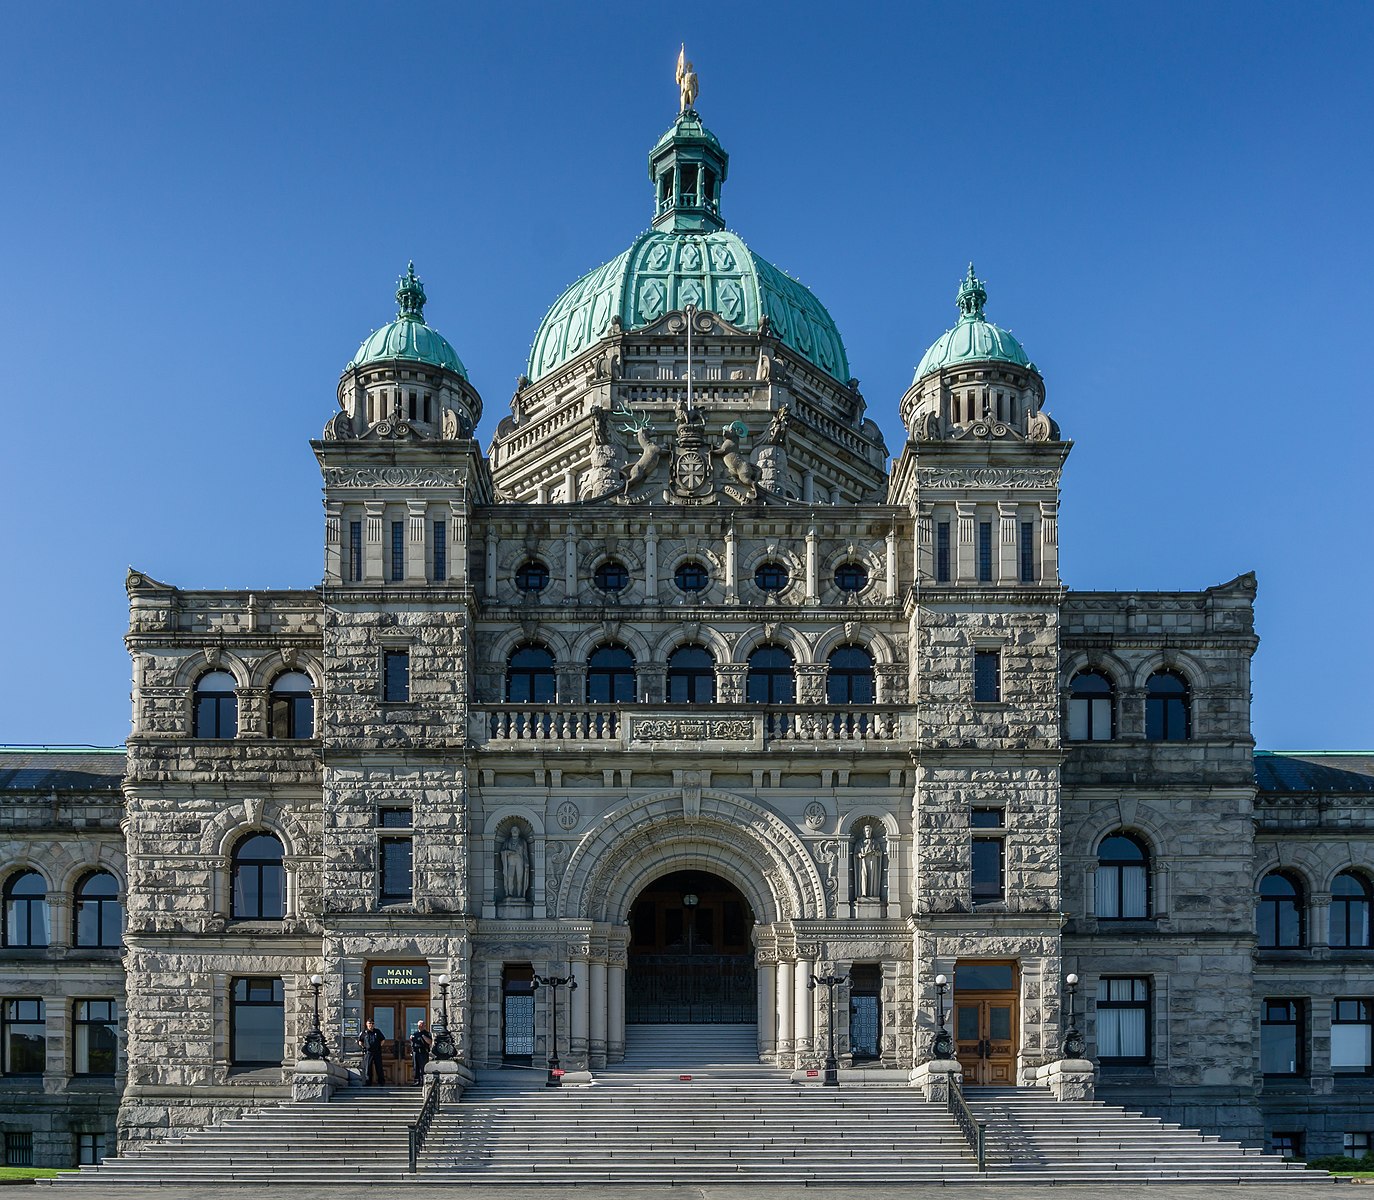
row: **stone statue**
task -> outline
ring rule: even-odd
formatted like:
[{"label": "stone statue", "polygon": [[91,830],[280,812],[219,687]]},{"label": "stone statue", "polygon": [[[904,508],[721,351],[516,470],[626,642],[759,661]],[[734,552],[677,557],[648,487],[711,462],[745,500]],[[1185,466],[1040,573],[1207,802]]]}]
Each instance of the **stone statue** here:
[{"label": "stone statue", "polygon": [[676,80],[680,90],[680,112],[692,110],[699,91],[698,78],[691,62],[685,59],[685,44],[682,44],[676,70]]},{"label": "stone statue", "polygon": [[528,845],[524,839],[521,827],[516,823],[511,829],[500,851],[505,898],[511,900],[524,900],[528,891],[529,879],[529,858]]},{"label": "stone statue", "polygon": [[881,841],[874,837],[872,824],[865,824],[854,856],[857,867],[857,896],[862,899],[880,899],[882,887],[882,867],[883,849]]},{"label": "stone statue", "polygon": [[652,473],[662,456],[663,451],[651,438],[652,427],[648,416],[636,417],[626,408],[616,408],[613,415],[631,418],[619,427],[620,431],[634,436],[641,452],[640,456],[636,461],[621,468],[627,490],[638,486]]},{"label": "stone statue", "polygon": [[1057,423],[1042,410],[1036,410],[1027,421],[1029,440],[1034,442],[1059,441],[1060,433]]},{"label": "stone statue", "polygon": [[759,480],[761,472],[759,467],[745,458],[740,449],[740,439],[747,432],[740,422],[733,422],[723,428],[721,444],[710,453],[722,459],[726,468],[737,483],[752,493]]}]

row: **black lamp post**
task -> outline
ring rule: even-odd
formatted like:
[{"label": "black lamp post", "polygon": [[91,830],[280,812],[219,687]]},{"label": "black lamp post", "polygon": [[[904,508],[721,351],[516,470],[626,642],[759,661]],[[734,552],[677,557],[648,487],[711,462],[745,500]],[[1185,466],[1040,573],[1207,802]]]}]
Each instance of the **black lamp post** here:
[{"label": "black lamp post", "polygon": [[313,1060],[322,1060],[329,1058],[329,1050],[321,1029],[320,1010],[320,997],[323,981],[322,975],[313,974],[309,980],[313,990],[313,1026],[306,1036],[301,1048],[302,1058]]},{"label": "black lamp post", "polygon": [[548,1074],[545,1087],[554,1088],[561,1087],[562,1072],[560,1066],[558,1051],[558,988],[566,986],[570,994],[578,985],[569,968],[570,974],[564,977],[534,975],[534,987],[544,986],[551,990],[552,998],[552,1038],[551,1053],[548,1060]]},{"label": "black lamp post", "polygon": [[1065,978],[1068,994],[1067,1026],[1063,1042],[1064,1058],[1082,1058],[1086,1048],[1086,1042],[1083,1033],[1077,1028],[1076,1015],[1076,994],[1079,982],[1078,974],[1070,973]]},{"label": "black lamp post", "polygon": [[835,1049],[835,1005],[834,996],[836,988],[848,982],[849,978],[848,974],[818,976],[813,974],[809,976],[808,989],[813,992],[818,985],[826,987],[828,1007],[828,1039],[827,1056],[825,1060],[823,1086],[830,1087],[838,1087],[838,1065]]},{"label": "black lamp post", "polygon": [[441,974],[437,979],[441,995],[441,1003],[439,1016],[435,1026],[432,1053],[436,1061],[445,1061],[453,1059],[457,1052],[456,1044],[449,1028],[447,1004],[450,978],[447,974]]},{"label": "black lamp post", "polygon": [[937,974],[934,980],[937,992],[937,1028],[930,1040],[929,1049],[932,1059],[947,1060],[954,1056],[954,1044],[953,1039],[946,1027],[945,1006],[944,996],[948,986],[948,978],[943,974]]}]

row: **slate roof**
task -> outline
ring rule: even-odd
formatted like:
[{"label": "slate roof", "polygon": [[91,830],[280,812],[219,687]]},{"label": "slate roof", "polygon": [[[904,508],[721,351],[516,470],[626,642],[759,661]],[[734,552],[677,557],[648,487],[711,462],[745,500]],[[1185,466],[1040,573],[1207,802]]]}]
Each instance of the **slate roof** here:
[{"label": "slate roof", "polygon": [[23,792],[82,791],[100,793],[119,793],[127,756],[124,747],[26,747],[0,747],[0,792]]},{"label": "slate roof", "polygon": [[1261,794],[1295,794],[1374,793],[1374,752],[1291,752],[1257,751],[1254,758],[1256,785]]}]

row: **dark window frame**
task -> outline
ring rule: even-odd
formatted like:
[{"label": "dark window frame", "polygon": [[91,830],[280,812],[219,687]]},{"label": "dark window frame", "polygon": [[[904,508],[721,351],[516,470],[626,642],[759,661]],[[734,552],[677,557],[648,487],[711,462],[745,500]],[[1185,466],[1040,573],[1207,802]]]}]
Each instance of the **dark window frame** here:
[{"label": "dark window frame", "polygon": [[[872,654],[864,645],[848,643],[835,648],[829,656],[826,681],[827,703],[833,705],[876,704],[876,665]],[[862,663],[856,659],[857,655],[862,655]],[[842,661],[847,658],[855,658],[852,662]]]},{"label": "dark window frame", "polygon": [[233,682],[232,674],[220,668],[215,668],[205,672],[197,679],[192,696],[193,718],[193,737],[200,740],[231,740],[238,736],[238,708],[237,685],[229,691],[207,689],[202,685],[213,676],[221,675]]},{"label": "dark window frame", "polygon": [[[1098,846],[1094,883],[1093,915],[1099,921],[1149,920],[1152,916],[1152,865],[1150,848],[1139,835],[1123,830],[1116,830],[1103,837]],[[1142,886],[1143,912],[1126,912],[1127,872],[1140,872]],[[1115,912],[1101,912],[1104,905],[1104,889],[1099,885],[1105,871],[1114,880]],[[1118,848],[1110,843],[1126,843],[1135,853],[1114,853]]]},{"label": "dark window frame", "polygon": [[538,559],[532,558],[522,562],[515,572],[513,578],[517,590],[531,594],[538,594],[546,589],[550,581],[551,575],[547,564]]},{"label": "dark window frame", "polygon": [[593,583],[601,591],[612,595],[621,593],[629,588],[631,581],[629,569],[624,563],[616,559],[608,559],[598,564],[593,573]]},{"label": "dark window frame", "polygon": [[[280,1066],[286,1059],[284,988],[282,979],[277,977],[244,976],[230,980],[229,1064],[234,1067],[249,1069]],[[281,1055],[278,1059],[239,1057],[240,1026],[244,1019],[240,1014],[247,1009],[276,1009],[281,1015],[282,1031]],[[268,985],[269,998],[263,999],[260,994],[263,985]]]},{"label": "dark window frame", "polygon": [[382,650],[382,669],[381,673],[382,697],[383,702],[392,704],[409,703],[411,699],[410,653],[409,647],[389,647]]},{"label": "dark window frame", "polygon": [[[294,669],[281,672],[273,680],[269,688],[268,703],[268,737],[285,740],[308,740],[314,737],[314,682],[306,672]],[[282,682],[297,676],[308,684],[307,690],[281,690]]]},{"label": "dark window frame", "polygon": [[[447,555],[447,523],[443,520],[435,520],[433,524],[433,563],[434,581],[439,582],[446,581],[448,572]],[[428,404],[428,396],[425,403]]]},{"label": "dark window frame", "polygon": [[[505,675],[505,698],[508,703],[529,704],[555,703],[557,687],[556,661],[551,651],[544,645],[537,643],[525,643],[514,648],[507,659]],[[532,660],[533,653],[541,656],[537,664]],[[524,658],[529,661],[516,661]]]},{"label": "dark window frame", "polygon": [[[72,912],[72,946],[78,949],[114,949],[121,947],[125,908],[119,897],[120,888],[118,879],[109,870],[95,869],[85,873],[74,888]],[[96,940],[86,940],[83,934],[83,913],[93,906]],[[90,892],[90,888],[100,879],[109,879],[113,892]]]},{"label": "dark window frame", "polygon": [[[1329,944],[1333,949],[1367,949],[1371,947],[1371,914],[1374,909],[1374,891],[1365,875],[1353,870],[1346,870],[1337,874],[1332,882],[1332,895]],[[1356,887],[1358,892],[1337,892],[1341,880],[1350,880]],[[1357,932],[1351,937],[1352,926]]]},{"label": "dark window frame", "polygon": [[[1260,1064],[1262,1074],[1267,1078],[1296,1078],[1305,1077],[1307,1073],[1307,1004],[1305,998],[1277,998],[1262,998],[1260,1020],[1261,1031],[1260,1046]],[[1293,1033],[1294,1069],[1286,1071],[1264,1071],[1264,1032],[1266,1028],[1293,1029]]]},{"label": "dark window frame", "polygon": [[936,523],[935,566],[935,576],[936,582],[947,583],[951,581],[951,522],[946,521]]},{"label": "dark window frame", "polygon": [[[1002,702],[1001,674],[1001,649],[982,648],[974,650],[973,671],[973,702],[981,704],[996,704]],[[987,674],[990,667],[991,675]]]},{"label": "dark window frame", "polygon": [[[116,1000],[110,998],[80,998],[73,1001],[72,1068],[73,1076],[90,1077],[112,1077],[117,1073],[118,1059],[118,1017]],[[109,1031],[110,1041],[108,1048],[101,1048],[97,1053],[109,1055],[108,1069],[92,1070],[91,1066],[93,1034],[87,1032],[84,1050],[86,1069],[81,1069],[83,1052],[81,1032],[87,1030],[101,1029]],[[91,1006],[104,1005],[107,1011],[102,1015],[92,1015]]]},{"label": "dark window frame", "polygon": [[[974,905],[1002,902],[1006,897],[1006,839],[1004,835],[990,836],[985,835],[974,835],[971,840],[971,898]],[[985,868],[995,864],[995,880],[989,876]]]},{"label": "dark window frame", "polygon": [[402,582],[405,578],[405,520],[392,520],[391,525],[390,568],[389,579],[393,582]]},{"label": "dark window frame", "polygon": [[837,589],[843,593],[856,595],[861,592],[868,586],[870,579],[867,568],[861,563],[855,560],[847,560],[837,566],[834,573],[834,581]]},{"label": "dark window frame", "polygon": [[1021,521],[1019,528],[1020,539],[1019,544],[1019,574],[1021,583],[1032,583],[1036,581],[1034,550],[1034,523],[1030,521]]},{"label": "dark window frame", "polygon": [[[383,905],[406,904],[414,901],[414,842],[412,836],[378,836],[378,858],[377,863],[379,904]],[[389,857],[388,850],[393,847],[399,850],[404,846],[405,854],[404,869]]]},{"label": "dark window frame", "polygon": [[351,521],[349,528],[349,558],[347,566],[347,578],[349,582],[361,582],[363,578],[364,559],[362,530],[364,524],[360,521]]},{"label": "dark window frame", "polygon": [[754,582],[756,587],[766,594],[778,594],[786,590],[791,581],[790,571],[784,563],[775,559],[769,559],[759,563],[754,572]]},{"label": "dark window frame", "polygon": [[696,559],[687,559],[677,565],[674,572],[674,584],[680,590],[689,594],[698,594],[707,590],[711,582],[710,572],[703,563]]},{"label": "dark window frame", "polygon": [[[42,873],[32,869],[21,869],[14,872],[6,879],[3,892],[4,910],[3,947],[15,949],[43,949],[51,944],[51,909],[48,899],[49,885]],[[28,879],[37,879],[42,891],[16,892],[20,885]],[[42,940],[35,940],[35,925],[41,926]],[[17,926],[23,926],[17,937]]]},{"label": "dark window frame", "polygon": [[587,659],[586,698],[588,704],[633,704],[636,700],[636,663],[633,653],[621,643],[606,643],[594,649]]},{"label": "dark window frame", "polygon": [[1147,741],[1184,741],[1192,739],[1192,695],[1187,681],[1178,671],[1166,668],[1152,672],[1146,684],[1145,711],[1145,736]]},{"label": "dark window frame", "polygon": [[[1301,949],[1307,946],[1307,894],[1303,881],[1291,872],[1283,869],[1268,871],[1261,880],[1257,891],[1256,924],[1259,949]],[[1285,940],[1283,915],[1286,908],[1292,911],[1297,935],[1291,940]],[[1279,880],[1289,885],[1292,894],[1282,893],[1276,887],[1266,894],[1265,887],[1270,879]]]},{"label": "dark window frame", "polygon": [[[287,880],[285,866],[285,850],[282,841],[275,833],[262,829],[249,832],[239,839],[232,851],[230,863],[230,917],[235,920],[277,921],[285,918]],[[273,894],[265,884],[275,873],[275,893],[280,899],[280,912],[270,911],[264,897]],[[247,854],[255,842],[272,843],[278,851],[276,857],[266,854]],[[251,881],[251,893],[245,890],[244,895],[251,894],[256,897],[255,904],[240,906],[241,878],[247,883]]]},{"label": "dark window frame", "polygon": [[983,521],[978,523],[977,564],[977,582],[982,583],[994,583],[993,522]]},{"label": "dark window frame", "polygon": [[751,704],[790,705],[795,703],[796,691],[795,661],[788,647],[774,643],[766,643],[755,648],[748,658],[745,686],[745,701]]},{"label": "dark window frame", "polygon": [[[1099,668],[1089,666],[1077,671],[1069,682],[1069,713],[1065,739],[1076,742],[1114,741],[1117,736],[1116,716],[1117,708],[1115,689],[1109,676]],[[1098,706],[1105,698],[1109,712],[1105,733],[1098,728]],[[1079,711],[1083,714],[1081,722],[1087,732],[1082,736],[1074,736],[1076,715]],[[1089,690],[1089,680],[1100,681],[1106,690]]]},{"label": "dark window frame", "polygon": [[[42,1076],[46,1071],[47,1050],[46,1003],[42,997],[20,996],[0,999],[0,1071],[6,1076],[32,1078]],[[22,1063],[20,1067],[15,1066],[12,1041],[17,1026],[21,1030],[38,1031],[19,1035],[34,1038],[42,1044],[35,1050],[37,1070],[26,1069],[28,1062]]]},{"label": "dark window frame", "polygon": [[[1374,1075],[1374,1002],[1367,997],[1337,997],[1332,1000],[1331,1070],[1333,1074],[1344,1077],[1365,1076]],[[1356,1066],[1344,1065],[1338,1066],[1335,1061],[1336,1026],[1357,1026],[1366,1029],[1365,1062]]]},{"label": "dark window frame", "polygon": [[[1152,977],[1146,976],[1103,976],[1098,979],[1098,993],[1095,1003],[1098,1014],[1097,1029],[1097,1047],[1099,1059],[1103,1064],[1128,1065],[1149,1065],[1153,1060],[1153,1006],[1154,990]],[[1107,1054],[1103,1049],[1103,1022],[1100,1014],[1104,1011],[1137,1011],[1143,1013],[1143,1053],[1139,1055]],[[1130,983],[1132,994],[1129,999],[1111,999],[1110,994],[1113,984]],[[1137,985],[1143,985],[1144,998],[1134,995]],[[1104,990],[1109,994],[1105,999],[1101,994]]]},{"label": "dark window frame", "polygon": [[[667,701],[673,704],[699,704],[714,703],[716,696],[716,662],[707,647],[692,643],[676,647],[668,656],[666,677]],[[688,655],[698,660],[690,664],[685,661]]]}]

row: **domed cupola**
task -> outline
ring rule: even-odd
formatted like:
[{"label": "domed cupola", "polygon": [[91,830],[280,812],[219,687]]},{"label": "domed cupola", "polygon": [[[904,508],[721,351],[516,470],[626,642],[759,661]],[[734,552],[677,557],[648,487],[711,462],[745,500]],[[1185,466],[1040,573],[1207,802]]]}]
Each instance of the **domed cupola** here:
[{"label": "domed cupola", "polygon": [[1003,362],[1022,367],[1033,367],[1020,342],[1009,332],[988,321],[984,313],[987,296],[984,282],[977,279],[972,262],[959,288],[956,302],[961,314],[958,323],[943,335],[926,351],[915,371],[914,381],[919,381],[927,375],[947,367],[970,362]]},{"label": "domed cupola", "polygon": [[428,297],[411,261],[406,274],[399,279],[396,294],[398,310],[395,320],[368,336],[362,343],[349,365],[349,369],[384,360],[407,360],[445,369],[467,378],[466,369],[448,340],[425,324],[423,310]]},{"label": "domed cupola", "polygon": [[720,191],[727,174],[729,157],[714,134],[704,126],[698,113],[690,108],[681,112],[675,124],[659,140],[649,154],[649,173],[657,199],[653,228],[680,231],[719,230],[725,228],[720,216]]}]

